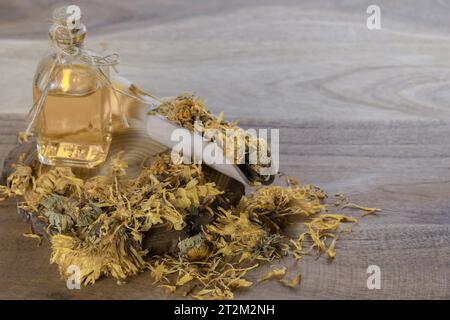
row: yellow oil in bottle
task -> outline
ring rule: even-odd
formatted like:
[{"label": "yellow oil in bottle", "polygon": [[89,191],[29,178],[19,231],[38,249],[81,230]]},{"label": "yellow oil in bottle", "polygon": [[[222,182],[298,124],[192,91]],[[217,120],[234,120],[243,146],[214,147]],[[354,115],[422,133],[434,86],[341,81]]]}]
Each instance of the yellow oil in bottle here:
[{"label": "yellow oil in bottle", "polygon": [[[39,159],[43,164],[92,168],[104,162],[108,153],[111,140],[111,115],[109,103],[109,91],[99,83],[97,75],[92,67],[80,64],[69,64],[56,66],[43,107],[39,115],[36,128]],[[33,96],[35,100],[39,98],[41,93],[36,80],[33,89]]]}]

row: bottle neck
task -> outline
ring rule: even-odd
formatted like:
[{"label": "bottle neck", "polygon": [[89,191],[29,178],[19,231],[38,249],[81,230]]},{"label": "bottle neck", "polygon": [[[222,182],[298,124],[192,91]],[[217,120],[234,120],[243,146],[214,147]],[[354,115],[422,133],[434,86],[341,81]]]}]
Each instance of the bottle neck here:
[{"label": "bottle neck", "polygon": [[83,48],[84,40],[86,36],[86,28],[83,24],[79,29],[70,30],[66,28],[59,28],[54,25],[49,29],[49,38],[52,43],[61,48],[65,50],[70,50],[71,47],[78,48]]}]

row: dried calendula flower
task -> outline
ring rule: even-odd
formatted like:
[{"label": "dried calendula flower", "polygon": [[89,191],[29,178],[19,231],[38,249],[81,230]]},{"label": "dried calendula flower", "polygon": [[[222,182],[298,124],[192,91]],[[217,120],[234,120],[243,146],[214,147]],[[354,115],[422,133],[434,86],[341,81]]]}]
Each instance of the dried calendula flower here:
[{"label": "dried calendula flower", "polygon": [[208,244],[205,238],[202,234],[198,234],[194,236],[183,240],[178,243],[178,247],[181,255],[183,255],[188,259],[192,261],[199,260],[206,258],[210,254],[210,249]]},{"label": "dried calendula flower", "polygon": [[20,164],[17,164],[13,172],[7,179],[7,186],[11,193],[15,195],[21,196],[25,194],[27,190],[31,187],[34,181],[34,177],[32,173],[32,168],[28,166]]},{"label": "dried calendula flower", "polygon": [[54,167],[44,173],[40,174],[37,178],[35,182],[35,186],[34,191],[41,196],[49,195],[54,193],[59,194],[72,193],[76,192],[76,195],[80,196],[82,193],[81,189],[84,183],[82,179],[76,177],[70,168],[66,167]]},{"label": "dried calendula flower", "polygon": [[54,227],[59,233],[65,232],[70,228],[74,226],[78,217],[78,203],[76,200],[67,198],[59,195],[48,195],[41,199],[40,204],[43,208],[42,211],[42,215],[48,218],[49,222],[49,226]]},{"label": "dried calendula flower", "polygon": [[136,274],[145,267],[145,261],[142,259],[146,252],[141,251],[139,247],[125,229],[118,229],[115,226],[116,233],[109,234],[107,227],[100,233],[105,233],[100,239],[92,238],[88,238],[84,240],[71,236],[59,234],[52,236],[51,240],[52,244],[52,249],[51,262],[59,265],[63,276],[67,278],[68,274],[69,266],[76,265],[80,267],[80,277],[83,284],[93,284],[102,275],[110,275],[117,279],[121,280],[125,279],[129,276]]},{"label": "dried calendula flower", "polygon": [[259,220],[266,225],[271,226],[277,232],[289,222],[293,218],[305,218],[316,214],[325,210],[325,206],[321,202],[322,194],[317,192],[312,186],[308,185],[303,187],[297,186],[285,188],[278,186],[263,187],[259,189],[247,199],[241,201],[240,207],[244,210],[250,213],[252,217]]}]

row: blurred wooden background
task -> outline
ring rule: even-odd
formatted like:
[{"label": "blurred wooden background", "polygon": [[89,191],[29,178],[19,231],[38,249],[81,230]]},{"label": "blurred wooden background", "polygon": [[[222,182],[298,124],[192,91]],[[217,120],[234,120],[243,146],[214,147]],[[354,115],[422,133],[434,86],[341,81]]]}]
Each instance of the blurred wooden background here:
[{"label": "blurred wooden background", "polygon": [[[385,209],[379,215],[365,218],[338,242],[336,259],[332,264],[308,256],[297,266],[289,259],[282,263],[303,273],[303,282],[297,290],[289,290],[275,283],[267,282],[238,293],[237,298],[279,298],[296,299],[321,298],[450,298],[450,21],[450,3],[443,1],[399,1],[377,0],[381,10],[381,30],[369,31],[366,26],[367,8],[373,1],[293,0],[204,0],[102,1],[76,1],[82,10],[89,34],[87,46],[98,49],[104,46],[121,54],[120,73],[140,86],[160,96],[172,96],[185,91],[196,91],[217,113],[223,110],[228,119],[240,118],[243,126],[280,128],[282,171],[323,187],[331,196],[337,192],[347,193],[354,201]],[[24,127],[23,118],[31,103],[31,80],[38,60],[47,50],[48,17],[59,1],[0,0],[0,161],[16,142],[16,132]],[[15,203],[10,201],[0,204],[0,298],[162,298],[163,291],[152,287],[148,273],[134,278],[126,285],[118,287],[112,279],[103,279],[94,286],[71,292],[58,277],[57,267],[49,264],[49,245],[36,248],[34,242],[21,236],[28,228],[15,213]],[[368,290],[366,268],[373,264],[380,266],[382,273],[382,290]]]}]

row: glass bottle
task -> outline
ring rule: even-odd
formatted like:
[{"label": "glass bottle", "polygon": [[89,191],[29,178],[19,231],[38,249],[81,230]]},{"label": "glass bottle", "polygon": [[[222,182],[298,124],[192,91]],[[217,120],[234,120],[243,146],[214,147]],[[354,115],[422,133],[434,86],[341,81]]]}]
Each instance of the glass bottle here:
[{"label": "glass bottle", "polygon": [[105,81],[101,81],[100,76],[109,77],[108,66],[97,67],[86,58],[86,51],[82,50],[87,28],[82,24],[73,30],[64,29],[64,21],[62,31],[54,28],[60,28],[61,24],[53,25],[50,29],[49,34],[54,50],[39,62],[33,81],[33,97],[35,105],[39,105],[35,117],[35,127],[39,160],[44,164],[59,166],[68,166],[92,168],[104,162],[107,156],[111,141],[112,119],[110,97]]}]

